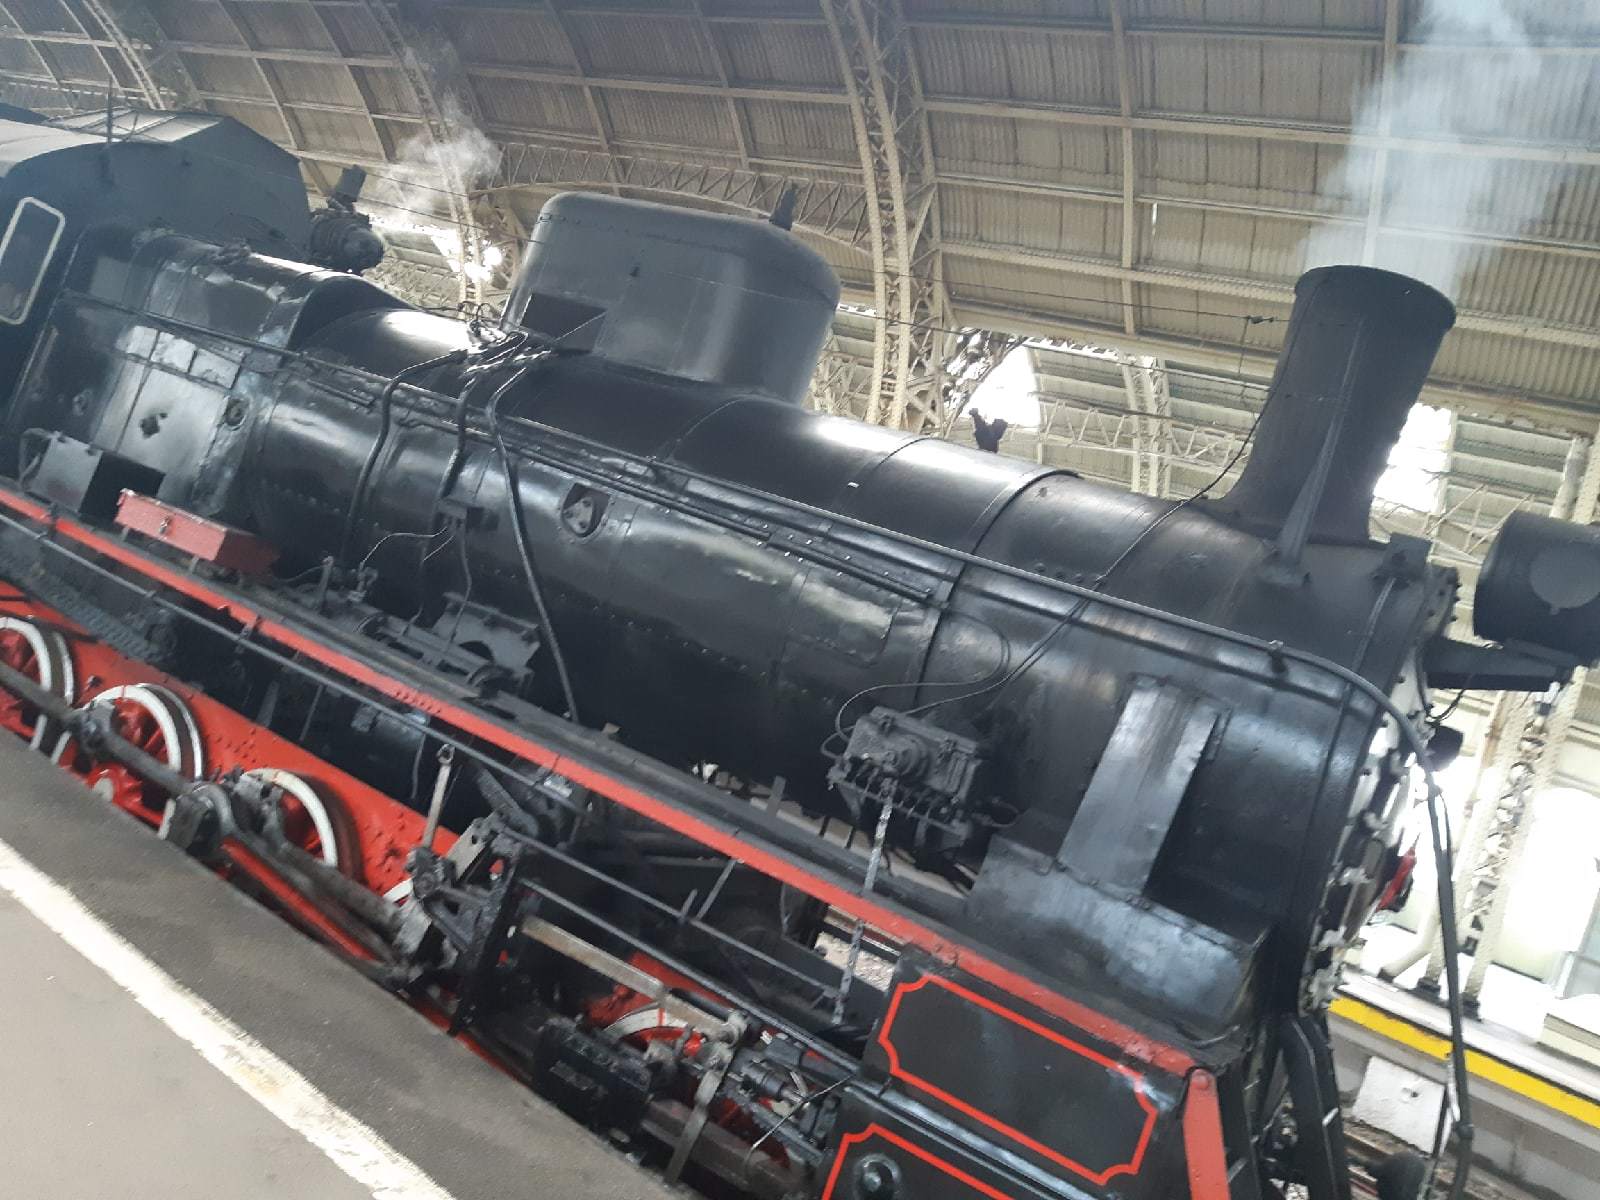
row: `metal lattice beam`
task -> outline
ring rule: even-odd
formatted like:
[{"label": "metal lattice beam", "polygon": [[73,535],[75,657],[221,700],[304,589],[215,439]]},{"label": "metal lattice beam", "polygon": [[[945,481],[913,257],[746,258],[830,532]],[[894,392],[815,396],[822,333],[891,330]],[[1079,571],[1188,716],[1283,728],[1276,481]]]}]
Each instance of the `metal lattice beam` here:
[{"label": "metal lattice beam", "polygon": [[916,430],[939,422],[943,373],[940,350],[946,317],[929,139],[908,29],[895,0],[823,0],[822,7],[844,79],[866,186],[873,269],[876,327],[873,370],[879,384],[865,415],[869,422]]},{"label": "metal lattice beam", "polygon": [[1171,425],[1171,399],[1168,389],[1168,378],[1164,363],[1154,357],[1119,354],[1120,365],[1132,418],[1133,442],[1130,491],[1163,498],[1172,492],[1171,470],[1173,457],[1165,450],[1164,438]]},{"label": "metal lattice beam", "polygon": [[[1574,722],[1587,673],[1580,667],[1569,682],[1543,695],[1504,695],[1496,701],[1486,732],[1479,774],[1463,818],[1464,832],[1458,854],[1454,886],[1461,939],[1476,938],[1477,944],[1462,995],[1474,1005],[1498,950],[1508,906],[1510,877],[1525,848],[1531,825],[1531,807],[1553,780],[1561,751]],[[1551,508],[1552,515],[1584,524],[1593,523],[1600,505],[1600,439],[1575,438],[1563,486]],[[1432,945],[1420,985],[1437,990],[1445,962],[1436,913],[1431,924]],[[1401,960],[1384,968],[1390,975],[1410,964]]]},{"label": "metal lattice beam", "polygon": [[846,416],[855,415],[856,406],[853,402],[859,390],[861,369],[852,355],[843,349],[836,334],[830,331],[822,349],[810,386],[809,399],[811,406],[818,412]]},{"label": "metal lattice beam", "polygon": [[[154,23],[139,5],[123,0],[77,0],[83,9],[101,28],[106,38],[121,57],[135,85],[137,99],[151,109],[164,109],[172,106],[158,79],[158,74],[176,74],[175,86],[167,90],[180,102],[192,89],[192,82],[178,64],[158,65],[149,53],[150,48],[147,42],[136,37],[125,24],[125,15],[140,18],[153,28]],[[73,18],[88,37],[88,30],[74,12]],[[63,5],[70,13],[71,5]]]},{"label": "metal lattice beam", "polygon": [[[544,8],[556,32],[557,38],[573,65],[575,81],[579,84],[586,108],[602,151],[609,161],[614,152],[612,134],[593,85],[589,81],[589,66],[567,21],[562,7],[554,0],[544,0]],[[613,193],[621,194],[612,171],[609,185]]]},{"label": "metal lattice beam", "polygon": [[443,264],[426,264],[407,259],[398,258],[391,253],[378,266],[365,273],[366,278],[410,302],[424,308],[454,308],[460,301],[460,277]]},{"label": "metal lattice beam", "polygon": [[[1127,42],[1124,0],[1109,0],[1120,111],[1124,121],[1120,134],[1122,188],[1121,193],[1122,225],[1120,245],[1122,267],[1129,270],[1135,265],[1136,212],[1135,135],[1131,122],[1133,115],[1133,70]],[[1130,278],[1124,277],[1120,282],[1124,332],[1131,337],[1137,334],[1134,286]]]}]

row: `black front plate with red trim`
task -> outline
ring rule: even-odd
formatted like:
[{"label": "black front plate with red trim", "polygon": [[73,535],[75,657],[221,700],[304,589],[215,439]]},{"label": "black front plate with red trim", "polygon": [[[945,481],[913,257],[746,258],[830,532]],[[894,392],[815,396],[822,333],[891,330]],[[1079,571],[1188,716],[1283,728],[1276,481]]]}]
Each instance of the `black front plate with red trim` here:
[{"label": "black front plate with red trim", "polygon": [[892,1186],[902,1200],[1020,1199],[1035,1195],[1110,1195],[1166,1200],[1186,1194],[1188,1182],[1178,1113],[1185,1079],[1084,1028],[1017,1001],[961,973],[907,960],[897,970],[886,1015],[868,1049],[868,1068],[883,1074],[893,1092],[963,1134],[943,1156],[926,1136],[896,1134],[898,1113],[865,1106],[846,1114],[823,1200],[878,1200],[876,1186]]}]

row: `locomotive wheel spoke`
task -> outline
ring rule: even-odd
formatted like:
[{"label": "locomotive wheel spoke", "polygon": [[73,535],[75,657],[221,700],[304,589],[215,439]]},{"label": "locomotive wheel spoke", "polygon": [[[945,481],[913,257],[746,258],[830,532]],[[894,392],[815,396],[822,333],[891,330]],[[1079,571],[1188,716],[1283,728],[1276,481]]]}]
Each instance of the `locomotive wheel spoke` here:
[{"label": "locomotive wheel spoke", "polygon": [[[146,683],[111,687],[85,703],[84,709],[109,709],[110,728],[119,737],[188,778],[200,778],[203,765],[198,725],[186,704],[170,690]],[[169,801],[167,796],[121,763],[94,758],[73,739],[63,738],[55,751],[56,760],[85,779],[94,791],[125,811],[149,823],[160,824]]]},{"label": "locomotive wheel spoke", "polygon": [[[65,638],[58,632],[21,618],[0,617],[0,660],[69,702],[74,698],[75,681],[71,654]],[[27,740],[32,748],[41,750],[53,745],[59,735],[55,723],[10,693],[0,693],[0,726]]]},{"label": "locomotive wheel spoke", "polygon": [[353,824],[343,806],[335,799],[323,795],[312,783],[293,773],[279,768],[258,768],[245,772],[245,777],[271,784],[278,789],[284,832],[290,842],[353,878],[359,873],[359,849]]}]

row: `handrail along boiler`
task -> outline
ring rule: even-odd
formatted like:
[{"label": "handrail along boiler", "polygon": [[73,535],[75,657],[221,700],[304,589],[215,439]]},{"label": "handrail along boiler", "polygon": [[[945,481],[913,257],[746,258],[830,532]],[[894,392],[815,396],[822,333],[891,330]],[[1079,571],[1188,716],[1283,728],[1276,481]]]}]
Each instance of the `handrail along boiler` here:
[{"label": "handrail along boiler", "polygon": [[[1544,689],[1600,654],[1600,542],[1591,531],[1523,515],[1502,532],[1479,583],[1474,616],[1497,646],[1450,639],[1457,581],[1415,537],[1370,538],[1372,491],[1455,313],[1419,282],[1372,268],[1328,267],[1304,275],[1246,470],[1228,495],[1181,503],[1120,492],[1063,472],[804,410],[803,397],[840,293],[828,264],[780,224],[576,193],[546,205],[498,326],[420,311],[352,274],[373,252],[345,180],[335,208],[311,214],[293,159],[228,120],[190,115],[47,122],[13,109],[0,122],[0,383],[9,395],[0,436],[20,478],[0,494],[0,568],[27,596],[32,630],[54,621],[94,647],[313,755],[346,790],[319,799],[223,763],[160,808],[166,835],[217,862],[245,847],[282,905],[395,990],[437,1008],[547,1097],[708,1194],[844,1198],[1277,1197],[1290,1182],[1335,1200],[1351,1189],[1323,1015],[1348,946],[1400,867],[1396,844],[1434,689]],[[53,675],[33,652],[0,674],[79,756],[140,765],[119,740],[117,696],[47,696]],[[284,835],[290,801],[322,811],[318,857]],[[371,831],[389,819],[422,843],[403,868]]]}]

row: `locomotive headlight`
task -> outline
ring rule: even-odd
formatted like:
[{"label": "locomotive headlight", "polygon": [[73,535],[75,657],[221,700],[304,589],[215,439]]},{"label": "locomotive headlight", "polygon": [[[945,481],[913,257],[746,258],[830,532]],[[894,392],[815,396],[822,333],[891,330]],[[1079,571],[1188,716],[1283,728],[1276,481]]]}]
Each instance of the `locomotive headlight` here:
[{"label": "locomotive headlight", "polygon": [[1474,630],[1482,638],[1503,643],[1528,645],[1563,654],[1588,665],[1600,658],[1600,527],[1587,526],[1521,512],[1507,518],[1485,561],[1474,597]]}]

